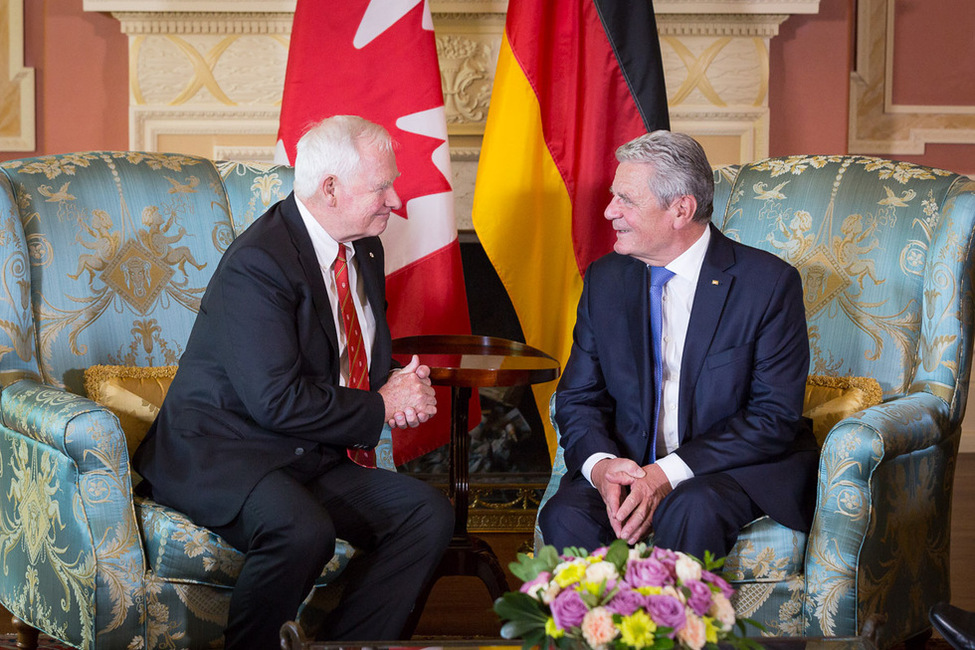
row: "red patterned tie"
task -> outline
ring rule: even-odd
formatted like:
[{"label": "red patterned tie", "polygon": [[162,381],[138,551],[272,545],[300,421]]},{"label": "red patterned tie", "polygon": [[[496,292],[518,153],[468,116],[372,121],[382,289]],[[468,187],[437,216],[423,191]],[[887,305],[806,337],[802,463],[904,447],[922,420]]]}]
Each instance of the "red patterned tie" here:
[{"label": "red patterned tie", "polygon": [[[346,337],[346,345],[349,368],[348,387],[365,390],[369,390],[368,366],[361,329],[353,300],[349,279],[348,266],[345,246],[340,242],[334,268],[334,273],[341,316]],[[348,449],[348,456],[362,466],[375,467],[375,454],[372,450]]]}]

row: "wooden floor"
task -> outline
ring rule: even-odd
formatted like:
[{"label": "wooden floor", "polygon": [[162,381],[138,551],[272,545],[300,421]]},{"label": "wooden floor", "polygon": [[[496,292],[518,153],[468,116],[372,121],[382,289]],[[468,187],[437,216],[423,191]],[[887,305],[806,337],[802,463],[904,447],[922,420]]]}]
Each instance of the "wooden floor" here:
[{"label": "wooden floor", "polygon": [[[483,584],[476,578],[452,577],[441,579],[435,586],[419,623],[416,633],[417,637],[457,637],[466,636],[497,637],[501,626],[492,609],[491,598]],[[975,454],[961,454],[957,464],[952,511],[952,549],[951,561],[952,603],[967,610],[975,611],[975,515]],[[527,547],[531,540],[531,533],[498,533],[481,535],[492,547],[507,572],[507,564],[513,561],[518,551]],[[0,608],[0,633],[12,631],[9,615]],[[513,588],[521,583],[508,572],[509,585]]]}]

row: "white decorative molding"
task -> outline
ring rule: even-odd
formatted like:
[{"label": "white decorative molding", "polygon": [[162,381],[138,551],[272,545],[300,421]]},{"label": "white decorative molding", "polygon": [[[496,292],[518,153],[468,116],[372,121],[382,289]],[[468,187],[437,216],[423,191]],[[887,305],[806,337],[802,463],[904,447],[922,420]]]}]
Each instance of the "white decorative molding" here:
[{"label": "white decorative molding", "polygon": [[[137,107],[130,108],[130,149],[142,151],[159,151],[159,139],[163,136],[277,135],[280,111],[271,109],[237,109],[214,106],[207,108],[182,109]],[[208,152],[208,157],[217,157]]]},{"label": "white decorative molding", "polygon": [[227,12],[238,13],[243,12],[266,13],[284,12],[293,14],[297,0],[83,0],[84,11],[109,12],[158,12],[167,13],[190,12]]},{"label": "white decorative molding", "polygon": [[24,67],[24,38],[23,3],[27,0],[0,0],[0,29],[5,29],[6,51],[0,52],[0,67],[6,67],[5,74],[0,74],[0,151],[32,151],[36,149],[35,136],[35,84],[34,69]]},{"label": "white decorative molding", "polygon": [[657,27],[659,36],[721,36],[770,38],[778,35],[778,27],[789,16],[784,14],[747,14],[730,16],[714,14],[689,15],[685,14],[661,14],[656,16]]},{"label": "white decorative molding", "polygon": [[654,0],[653,5],[656,15],[677,14],[782,14],[788,15],[799,14],[814,14],[819,12],[819,0]]},{"label": "white decorative molding", "polygon": [[218,160],[229,160],[247,162],[274,162],[275,147],[241,147],[217,145],[213,147],[213,159]]},{"label": "white decorative molding", "polygon": [[293,14],[285,12],[279,13],[249,13],[229,15],[225,13],[210,12],[174,12],[163,14],[148,12],[113,12],[113,16],[120,21],[122,32],[129,35],[150,34],[246,34],[250,35],[281,34],[290,36],[293,19]]},{"label": "white decorative molding", "polygon": [[927,143],[975,144],[975,107],[967,106],[940,107],[895,105],[892,100],[892,76],[894,49],[894,0],[859,0],[857,7],[856,65],[851,75],[848,146],[851,153],[863,153],[885,155],[923,155]]}]

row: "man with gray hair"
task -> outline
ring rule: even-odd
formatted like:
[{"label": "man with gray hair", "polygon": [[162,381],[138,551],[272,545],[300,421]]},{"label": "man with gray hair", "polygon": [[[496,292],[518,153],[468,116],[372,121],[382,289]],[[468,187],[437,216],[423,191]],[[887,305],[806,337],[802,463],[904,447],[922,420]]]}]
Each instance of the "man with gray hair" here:
[{"label": "man with gray hair", "polygon": [[577,546],[592,550],[620,537],[633,544],[653,533],[655,545],[703,557],[706,551],[726,556],[745,523],[766,514],[792,529],[807,530],[812,522],[818,452],[809,422],[801,415],[810,354],[800,277],[796,269],[771,254],[732,241],[710,224],[714,189],[712,169],[700,144],[683,134],[655,130],[618,148],[618,166],[605,216],[617,233],[614,251],[594,262],[586,272],[570,356],[557,389],[556,412],[567,469],[558,489],[539,514],[544,541],[557,547]]},{"label": "man with gray hair", "polygon": [[175,378],[157,418],[132,461],[154,499],[183,512],[244,553],[245,560],[231,597],[225,648],[278,648],[280,625],[293,618],[334,551],[337,537],[359,549],[343,575],[344,591],[321,632],[329,640],[391,640],[400,638],[417,596],[432,575],[453,532],[453,513],[443,493],[410,476],[358,466],[347,454],[376,446],[385,423],[406,430],[436,414],[436,403],[427,368],[414,357],[405,368],[395,368],[391,356],[391,336],[385,317],[384,255],[379,236],[401,202],[393,186],[398,174],[389,134],[380,126],[354,116],[335,116],[314,125],[297,143],[294,192],[259,218],[231,244],[211,278]]}]

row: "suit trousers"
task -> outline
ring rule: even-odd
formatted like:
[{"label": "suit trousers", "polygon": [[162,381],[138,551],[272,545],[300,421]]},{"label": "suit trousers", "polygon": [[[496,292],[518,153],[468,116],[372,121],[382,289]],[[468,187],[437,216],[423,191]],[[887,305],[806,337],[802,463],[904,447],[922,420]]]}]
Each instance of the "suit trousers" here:
[{"label": "suit trousers", "polygon": [[[654,545],[676,551],[681,551],[703,559],[705,550],[709,550],[717,557],[727,556],[743,526],[764,514],[735,480],[724,473],[693,477],[681,483],[661,501],[653,516],[652,527]],[[568,546],[576,546],[590,551],[613,542],[616,536],[610,524],[606,507],[599,492],[578,472],[573,478],[563,477],[558,489],[538,514],[544,543],[552,545],[559,551]]]},{"label": "suit trousers", "polygon": [[278,648],[280,628],[286,621],[295,619],[300,605],[334,553],[336,536],[349,542],[358,550],[341,577],[344,588],[337,606],[328,616],[321,634],[329,640],[398,640],[420,592],[431,577],[452,535],[454,511],[442,492],[414,478],[388,471],[361,467],[335,451],[318,449],[307,452],[290,466],[270,472],[254,487],[236,518],[227,525],[211,529],[244,554],[245,562],[232,594],[224,644],[228,650]]}]

